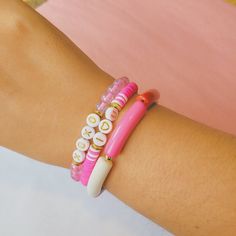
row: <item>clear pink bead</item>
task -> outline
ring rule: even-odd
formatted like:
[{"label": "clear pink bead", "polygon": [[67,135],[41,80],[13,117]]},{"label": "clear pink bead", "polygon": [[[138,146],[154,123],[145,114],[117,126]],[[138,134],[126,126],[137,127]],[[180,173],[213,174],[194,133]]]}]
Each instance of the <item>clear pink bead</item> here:
[{"label": "clear pink bead", "polygon": [[102,101],[109,104],[109,102],[110,104],[113,99],[114,99],[115,95],[108,90],[102,95],[101,99]]},{"label": "clear pink bead", "polygon": [[82,167],[83,169],[82,165],[77,165],[79,166],[72,164],[71,165],[70,171],[71,173],[71,178],[75,180],[76,181],[80,181],[81,171],[82,173]]},{"label": "clear pink bead", "polygon": [[109,93],[110,91],[115,97],[117,95],[122,88],[123,87],[122,82],[118,82],[120,83],[113,83],[108,89]]},{"label": "clear pink bead", "polygon": [[129,83],[129,79],[126,77],[121,77],[120,80],[122,81],[123,87],[127,85]]},{"label": "clear pink bead", "polygon": [[102,101],[96,105],[96,109],[103,114],[108,106],[108,103],[102,102]]}]

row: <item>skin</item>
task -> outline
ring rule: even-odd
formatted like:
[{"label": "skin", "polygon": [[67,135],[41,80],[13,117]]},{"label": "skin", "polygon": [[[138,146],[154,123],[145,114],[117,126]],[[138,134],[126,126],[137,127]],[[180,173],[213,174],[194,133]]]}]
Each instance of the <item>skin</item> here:
[{"label": "skin", "polygon": [[[134,131],[116,162],[105,184],[105,188],[130,206],[160,225],[177,235],[236,235],[236,138],[231,135],[210,128],[186,118],[161,106],[155,106],[146,115]],[[0,0],[0,93],[0,145],[10,148],[40,161],[68,168],[71,161],[71,154],[74,148],[74,144],[86,117],[93,109],[100,96],[111,83],[113,78],[100,69],[67,38],[53,26],[34,11],[20,1],[10,0],[6,1]],[[121,113],[125,112],[136,98],[132,98],[125,108]]]}]

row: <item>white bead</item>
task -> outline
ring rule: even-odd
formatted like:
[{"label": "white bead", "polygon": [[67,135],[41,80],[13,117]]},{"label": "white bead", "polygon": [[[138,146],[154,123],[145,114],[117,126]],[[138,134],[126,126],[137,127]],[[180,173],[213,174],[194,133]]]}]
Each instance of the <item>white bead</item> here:
[{"label": "white bead", "polygon": [[113,125],[112,127],[112,123],[111,121],[107,119],[103,119],[99,124],[99,131],[105,134],[107,134],[111,132]]},{"label": "white bead", "polygon": [[92,139],[95,134],[95,129],[89,126],[84,126],[82,130],[81,129],[81,134],[83,138],[88,139]]},{"label": "white bead", "polygon": [[106,135],[100,132],[98,132],[94,135],[93,140],[94,144],[100,147],[104,145],[106,143],[107,139]]},{"label": "white bead", "polygon": [[96,113],[92,113],[88,115],[86,120],[87,124],[91,127],[97,127],[99,125],[100,119],[99,115],[95,114]]},{"label": "white bead", "polygon": [[113,121],[115,121],[117,119],[119,112],[115,107],[111,107],[107,108],[107,109],[105,113],[106,120],[107,119]]},{"label": "white bead", "polygon": [[87,140],[83,138],[79,138],[76,142],[76,146],[78,150],[83,151],[87,151],[90,145],[90,142]]},{"label": "white bead", "polygon": [[97,197],[100,193],[104,182],[111,169],[113,164],[111,160],[108,160],[104,157],[100,157],[97,161],[95,166],[89,179],[87,186],[87,191],[89,196],[93,197]]},{"label": "white bead", "polygon": [[85,152],[81,151],[77,149],[77,150],[74,151],[72,155],[74,161],[78,163],[82,163],[84,161],[85,157]]}]

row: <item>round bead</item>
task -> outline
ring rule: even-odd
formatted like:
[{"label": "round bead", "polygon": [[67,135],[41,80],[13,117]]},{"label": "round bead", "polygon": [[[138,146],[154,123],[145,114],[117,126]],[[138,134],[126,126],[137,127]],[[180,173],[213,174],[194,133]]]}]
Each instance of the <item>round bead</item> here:
[{"label": "round bead", "polygon": [[118,109],[117,109],[114,107],[110,107],[106,110],[105,115],[106,119],[110,120],[111,121],[115,121],[117,118],[119,113]]},{"label": "round bead", "polygon": [[80,181],[80,177],[82,172],[83,165],[81,164],[77,165],[73,163],[71,165],[71,175],[72,179],[74,179],[76,181]]},{"label": "round bead", "polygon": [[111,104],[111,102],[114,98],[115,97],[114,94],[113,94],[108,90],[102,95],[101,99],[102,101],[109,104],[110,102]]},{"label": "round bead", "polygon": [[99,115],[94,113],[92,113],[88,115],[86,120],[87,124],[91,127],[95,127],[99,125],[100,119]]},{"label": "round bead", "polygon": [[108,104],[102,101],[96,105],[96,109],[102,114],[104,113],[108,106]]},{"label": "round bead", "polygon": [[93,141],[95,145],[100,147],[104,145],[105,145],[105,144],[107,140],[107,139],[106,135],[100,132],[98,132],[94,135],[93,140]]},{"label": "round bead", "polygon": [[123,77],[119,79],[122,80],[122,81],[125,87],[129,82],[129,79],[127,77]]},{"label": "round bead", "polygon": [[72,155],[73,159],[76,163],[82,163],[84,161],[85,157],[85,152],[81,151],[77,149],[77,150],[74,151]]},{"label": "round bead", "polygon": [[108,91],[115,95],[117,95],[121,89],[122,87],[122,85],[120,84],[112,84],[108,89]]},{"label": "round bead", "polygon": [[99,131],[105,134],[107,134],[111,132],[112,128],[112,123],[111,121],[107,119],[103,119],[99,124]]},{"label": "round bead", "polygon": [[88,139],[92,139],[95,134],[95,132],[94,128],[93,128],[89,126],[84,126],[82,130],[81,129],[81,134],[83,138]]},{"label": "round bead", "polygon": [[76,146],[78,150],[83,151],[87,151],[90,145],[90,143],[87,139],[81,138],[79,138],[76,142]]}]

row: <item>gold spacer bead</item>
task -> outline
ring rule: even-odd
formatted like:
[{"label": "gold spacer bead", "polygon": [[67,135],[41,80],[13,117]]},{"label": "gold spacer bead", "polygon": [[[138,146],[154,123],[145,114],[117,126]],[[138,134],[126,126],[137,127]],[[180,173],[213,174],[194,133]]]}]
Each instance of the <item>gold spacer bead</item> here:
[{"label": "gold spacer bead", "polygon": [[112,104],[111,102],[111,106],[117,109],[119,110],[117,111],[121,111],[121,106],[117,103],[113,102]]},{"label": "gold spacer bead", "polygon": [[97,146],[97,145],[93,143],[92,146],[94,149],[98,150],[102,150],[103,147]]},{"label": "gold spacer bead", "polygon": [[100,116],[101,119],[103,115],[100,111],[96,110],[95,109],[94,113]]},{"label": "gold spacer bead", "polygon": [[112,161],[112,158],[107,155],[105,155],[105,159],[111,161]]},{"label": "gold spacer bead", "polygon": [[82,164],[84,162],[79,163],[73,160],[72,163],[74,165],[78,166]]}]

